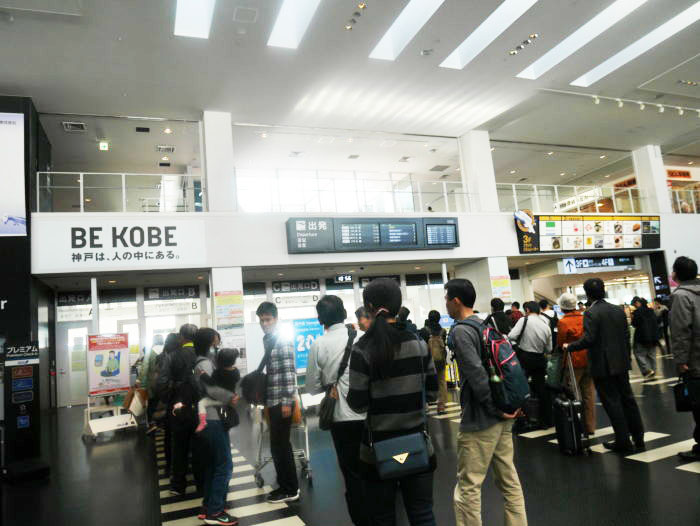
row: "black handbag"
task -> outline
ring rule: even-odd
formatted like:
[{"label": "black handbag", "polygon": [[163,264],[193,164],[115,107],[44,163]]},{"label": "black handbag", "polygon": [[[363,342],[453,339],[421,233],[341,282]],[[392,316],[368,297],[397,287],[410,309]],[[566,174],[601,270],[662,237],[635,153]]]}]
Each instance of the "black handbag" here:
[{"label": "black handbag", "polygon": [[272,349],[266,350],[264,356],[258,368],[245,376],[241,381],[241,392],[244,398],[249,404],[258,405],[265,405],[266,401],[267,387],[267,376],[263,371],[267,365],[271,355]]},{"label": "black handbag", "polygon": [[696,378],[690,378],[687,376],[681,376],[678,383],[673,385],[673,391],[675,400],[676,412],[689,412],[698,407],[700,407],[700,379]]},{"label": "black handbag", "polygon": [[331,394],[335,388],[337,393],[337,384],[344,373],[347,367],[352,348],[356,335],[356,331],[349,327],[348,330],[348,339],[341,362],[339,366],[336,382],[326,387],[325,395],[321,402],[319,409],[319,429],[329,431],[334,421],[334,414],[337,401]]},{"label": "black handbag", "polygon": [[431,440],[427,432],[425,412],[425,375],[422,358],[419,354],[422,374],[421,379],[423,422],[423,431],[399,436],[376,442],[373,441],[370,415],[367,416],[367,423],[369,438],[369,446],[373,450],[376,463],[377,474],[381,480],[390,480],[427,472],[430,468],[430,457],[433,451]]}]

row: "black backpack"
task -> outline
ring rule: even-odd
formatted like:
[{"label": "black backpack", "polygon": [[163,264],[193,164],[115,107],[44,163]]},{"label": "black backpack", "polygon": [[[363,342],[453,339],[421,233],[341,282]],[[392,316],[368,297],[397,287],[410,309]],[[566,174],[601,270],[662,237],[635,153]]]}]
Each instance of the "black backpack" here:
[{"label": "black backpack", "polygon": [[265,351],[264,356],[258,368],[245,376],[241,381],[241,393],[243,397],[249,404],[258,405],[265,405],[267,392],[267,374],[263,372],[269,361],[272,349]]}]

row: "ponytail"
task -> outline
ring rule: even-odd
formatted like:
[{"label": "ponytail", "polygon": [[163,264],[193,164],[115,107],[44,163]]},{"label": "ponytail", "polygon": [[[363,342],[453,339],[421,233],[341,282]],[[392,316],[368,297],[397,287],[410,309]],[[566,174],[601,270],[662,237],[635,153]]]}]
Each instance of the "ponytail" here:
[{"label": "ponytail", "polygon": [[363,299],[366,307],[374,316],[374,320],[364,338],[366,346],[369,350],[370,367],[378,371],[380,378],[388,377],[394,358],[395,354],[399,347],[398,330],[387,322],[387,318],[392,318],[396,316],[401,306],[402,297],[400,289],[395,280],[388,278],[379,278],[372,281],[363,291]]}]

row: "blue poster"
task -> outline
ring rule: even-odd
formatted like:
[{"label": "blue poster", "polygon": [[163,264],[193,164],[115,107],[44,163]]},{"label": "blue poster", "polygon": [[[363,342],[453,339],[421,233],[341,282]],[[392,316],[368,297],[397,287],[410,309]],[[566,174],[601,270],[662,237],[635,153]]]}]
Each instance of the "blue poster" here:
[{"label": "blue poster", "polygon": [[12,392],[19,391],[33,390],[33,378],[23,378],[19,379],[12,379]]},{"label": "blue poster", "polygon": [[316,318],[293,320],[296,366],[297,370],[306,370],[308,363],[308,353],[315,339],[323,334],[323,328]]},{"label": "blue poster", "polygon": [[30,424],[30,418],[27,414],[27,416],[18,416],[17,419],[17,429],[25,429],[29,428]]}]

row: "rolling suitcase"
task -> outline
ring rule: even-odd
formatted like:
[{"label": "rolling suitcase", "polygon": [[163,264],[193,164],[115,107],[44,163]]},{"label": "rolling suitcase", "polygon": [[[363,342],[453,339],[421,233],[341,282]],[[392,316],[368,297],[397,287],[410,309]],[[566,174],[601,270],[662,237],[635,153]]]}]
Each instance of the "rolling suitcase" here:
[{"label": "rolling suitcase", "polygon": [[577,455],[589,451],[589,445],[584,439],[584,431],[582,422],[583,414],[583,408],[580,393],[576,381],[570,355],[566,355],[567,362],[574,394],[574,399],[570,400],[564,395],[556,397],[553,403],[553,409],[557,440],[561,452],[567,455]]}]

